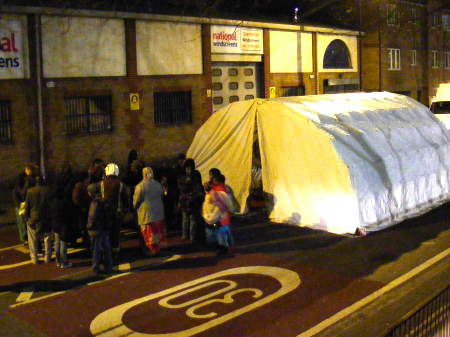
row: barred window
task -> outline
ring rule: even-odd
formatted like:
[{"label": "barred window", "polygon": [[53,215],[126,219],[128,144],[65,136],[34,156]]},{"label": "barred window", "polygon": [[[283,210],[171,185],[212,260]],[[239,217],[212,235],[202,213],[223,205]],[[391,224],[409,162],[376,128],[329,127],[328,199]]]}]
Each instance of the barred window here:
[{"label": "barred window", "polygon": [[100,96],[89,96],[65,97],[66,117],[66,133],[70,135],[85,134],[90,134],[106,132],[112,130],[112,95],[102,95]]},{"label": "barred window", "polygon": [[155,125],[174,125],[188,123],[192,123],[192,104],[191,91],[176,91],[172,92],[154,92],[154,119]]},{"label": "barred window", "polygon": [[10,101],[0,101],[0,142],[3,143],[8,143],[12,141],[12,135],[11,114]]}]

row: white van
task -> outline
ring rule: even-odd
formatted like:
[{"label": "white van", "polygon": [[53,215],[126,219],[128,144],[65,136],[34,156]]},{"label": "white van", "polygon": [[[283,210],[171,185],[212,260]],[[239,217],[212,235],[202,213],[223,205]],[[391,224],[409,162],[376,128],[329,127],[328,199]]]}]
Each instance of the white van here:
[{"label": "white van", "polygon": [[450,83],[441,83],[438,88],[436,95],[432,100],[431,104],[430,109],[435,115],[439,119],[446,125],[447,129],[450,129]]}]

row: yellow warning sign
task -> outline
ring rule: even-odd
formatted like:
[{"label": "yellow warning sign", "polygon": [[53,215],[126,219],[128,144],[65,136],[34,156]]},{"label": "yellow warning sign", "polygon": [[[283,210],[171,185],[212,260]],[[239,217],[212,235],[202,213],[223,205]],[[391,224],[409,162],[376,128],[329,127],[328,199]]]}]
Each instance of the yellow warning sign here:
[{"label": "yellow warning sign", "polygon": [[137,93],[130,93],[129,98],[130,96],[130,110],[140,110],[140,103],[139,94]]},{"label": "yellow warning sign", "polygon": [[275,98],[276,96],[276,87],[269,87],[269,98]]}]

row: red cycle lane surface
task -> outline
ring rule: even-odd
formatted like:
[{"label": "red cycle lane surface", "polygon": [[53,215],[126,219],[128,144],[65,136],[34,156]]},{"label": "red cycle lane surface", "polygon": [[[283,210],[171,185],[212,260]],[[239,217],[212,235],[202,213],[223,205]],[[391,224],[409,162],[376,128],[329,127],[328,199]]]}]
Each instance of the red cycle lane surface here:
[{"label": "red cycle lane surface", "polygon": [[[13,308],[10,312],[50,336],[92,336],[90,326],[93,321],[93,331],[102,331],[112,326],[122,325],[119,330],[113,330],[109,336],[121,336],[133,331],[151,335],[160,334],[186,336],[247,336],[251,337],[276,336],[295,336],[383,286],[384,284],[362,279],[351,279],[331,271],[300,265],[293,262],[279,260],[263,254],[236,255],[232,258],[218,259],[205,253],[183,258],[152,269],[128,275]],[[278,297],[284,288],[285,293]]]}]

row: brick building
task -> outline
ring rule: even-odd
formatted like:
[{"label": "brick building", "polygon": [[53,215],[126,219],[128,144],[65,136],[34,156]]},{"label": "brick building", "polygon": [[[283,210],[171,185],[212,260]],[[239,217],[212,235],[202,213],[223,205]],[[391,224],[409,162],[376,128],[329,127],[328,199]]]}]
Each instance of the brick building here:
[{"label": "brick building", "polygon": [[67,161],[77,170],[85,170],[92,159],[97,157],[124,165],[129,150],[136,149],[148,163],[173,157],[188,148],[197,129],[214,111],[230,102],[261,97],[358,91],[360,79],[358,49],[359,31],[305,25],[298,25],[132,13],[0,6],[0,179],[5,182],[16,176],[26,162],[37,162],[48,175]]},{"label": "brick building", "polygon": [[359,27],[365,33],[361,40],[361,72],[362,76],[361,87],[363,91],[389,91],[408,95],[428,105],[431,97],[435,95],[439,83],[450,82],[450,11],[447,6],[442,6],[439,1],[429,1],[413,0],[409,1],[397,0],[384,1],[376,0],[348,0],[346,4],[349,14],[346,19],[355,27]]}]

